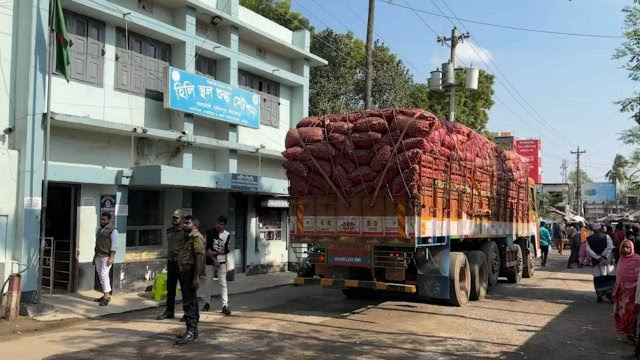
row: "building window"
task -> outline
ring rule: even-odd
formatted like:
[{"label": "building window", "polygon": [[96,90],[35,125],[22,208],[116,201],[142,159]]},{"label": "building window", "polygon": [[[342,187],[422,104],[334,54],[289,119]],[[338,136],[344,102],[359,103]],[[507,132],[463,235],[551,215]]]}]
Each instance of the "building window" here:
[{"label": "building window", "polygon": [[65,23],[69,37],[69,45],[68,49],[70,64],[70,78],[76,80],[98,85],[103,85],[104,54],[105,38],[105,23],[70,11],[64,10]]},{"label": "building window", "polygon": [[260,124],[277,128],[279,127],[279,110],[280,100],[279,96],[280,84],[278,83],[244,71],[238,71],[238,83],[240,87],[251,90],[260,94],[262,100],[260,110]]},{"label": "building window", "polygon": [[117,34],[115,88],[124,91],[158,100],[162,100],[166,85],[167,72],[170,62],[171,49],[170,45],[149,38],[132,32],[128,32],[128,44],[125,29],[117,28]]},{"label": "building window", "polygon": [[283,240],[283,229],[282,212],[280,209],[262,208],[258,208],[258,227],[259,239],[265,241],[274,241]]},{"label": "building window", "polygon": [[195,64],[195,70],[196,74],[206,76],[215,79],[216,73],[216,60],[201,56],[197,56]]},{"label": "building window", "polygon": [[127,228],[127,248],[138,248],[163,246],[163,212],[162,191],[156,190],[132,190],[130,189],[128,193],[128,200],[129,208]]}]

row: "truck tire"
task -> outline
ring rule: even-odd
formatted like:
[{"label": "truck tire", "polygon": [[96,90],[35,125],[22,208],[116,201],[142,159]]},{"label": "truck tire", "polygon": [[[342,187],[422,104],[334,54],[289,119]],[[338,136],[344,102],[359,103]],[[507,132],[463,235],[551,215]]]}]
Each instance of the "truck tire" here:
[{"label": "truck tire", "polygon": [[509,283],[517,283],[521,281],[523,273],[524,261],[522,252],[522,248],[518,245],[513,245],[513,248],[516,252],[516,257],[517,261],[516,265],[509,270],[507,276]]},{"label": "truck tire", "polygon": [[527,255],[526,257],[525,255],[526,260],[523,265],[524,265],[523,270],[523,277],[526,278],[531,278],[534,276],[535,272],[535,260],[533,251],[529,251],[528,254],[527,253],[526,249],[522,246],[520,246],[521,248],[522,253]]},{"label": "truck tire", "polygon": [[470,251],[467,255],[468,263],[469,261],[471,280],[471,290],[469,296],[470,300],[482,300],[485,298],[488,286],[488,276],[486,256],[483,251]]},{"label": "truck tire", "polygon": [[470,274],[469,263],[464,253],[458,252],[450,252],[450,270],[449,274],[450,294],[449,303],[454,306],[462,306],[468,303],[471,286],[471,278]]},{"label": "truck tire", "polygon": [[487,263],[488,277],[488,283],[489,287],[497,286],[500,272],[501,265],[500,256],[499,250],[497,244],[493,241],[489,241],[482,244],[480,250],[484,252]]}]

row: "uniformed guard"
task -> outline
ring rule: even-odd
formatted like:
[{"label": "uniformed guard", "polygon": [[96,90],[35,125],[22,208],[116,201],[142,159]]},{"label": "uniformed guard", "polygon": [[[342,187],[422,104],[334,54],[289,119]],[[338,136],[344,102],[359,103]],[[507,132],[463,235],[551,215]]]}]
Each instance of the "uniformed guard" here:
[{"label": "uniformed guard", "polygon": [[181,252],[178,258],[179,274],[184,313],[187,329],[184,335],[180,336],[175,345],[184,345],[192,342],[198,339],[197,325],[199,320],[199,312],[197,300],[197,290],[199,287],[199,278],[204,255],[205,244],[203,235],[198,230],[198,218],[189,215],[184,217],[184,231],[188,233]]},{"label": "uniformed guard", "polygon": [[167,258],[167,298],[166,309],[163,314],[156,317],[160,320],[174,318],[174,314],[176,290],[179,275],[178,264],[178,258],[186,239],[187,234],[185,231],[182,223],[183,219],[183,213],[181,209],[177,209],[172,214],[172,226],[166,230],[168,247]]}]

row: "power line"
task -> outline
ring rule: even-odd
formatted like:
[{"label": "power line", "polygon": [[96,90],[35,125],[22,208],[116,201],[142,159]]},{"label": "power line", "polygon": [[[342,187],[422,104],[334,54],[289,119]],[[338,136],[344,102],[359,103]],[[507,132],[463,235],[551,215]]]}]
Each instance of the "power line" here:
[{"label": "power line", "polygon": [[[524,124],[542,137],[546,136],[537,129],[532,126],[508,106],[506,104],[504,101],[495,95],[494,96],[497,102],[498,102]],[[408,4],[407,0],[402,1],[407,5],[405,8],[412,10],[416,16],[422,21],[425,26],[437,36],[438,34],[424,19],[415,9]],[[467,65],[464,60],[457,56],[458,61],[459,61],[466,67]],[[564,146],[555,141],[550,139],[550,143],[551,142],[560,147]]]},{"label": "power line", "polygon": [[527,28],[505,25],[483,22],[475,20],[465,19],[455,17],[451,17],[443,14],[439,14],[419,9],[412,9],[412,7],[395,3],[390,0],[378,0],[393,6],[401,7],[429,15],[449,19],[454,19],[458,21],[493,27],[502,28],[512,30],[527,32],[540,33],[554,35],[560,35],[576,37],[597,38],[620,39],[625,39],[628,37],[621,35],[608,35],[596,34],[580,33],[539,29]]},{"label": "power line", "polygon": [[[489,68],[491,68],[490,63],[515,93],[533,112],[533,114],[517,99],[505,84],[501,81],[500,77],[496,77],[496,78],[500,84],[509,94],[523,109],[529,116],[548,130],[560,140],[565,141],[577,147],[577,145],[564,136],[549,124],[531,104],[527,101],[494,61],[486,52],[477,39],[472,35],[470,35],[473,41],[475,41],[480,49],[478,50],[471,41],[470,45],[472,49],[483,63]],[[456,19],[457,17],[453,11],[444,0],[440,0],[447,8]],[[444,16],[444,11],[432,0],[431,1],[434,5]],[[460,22],[465,31],[469,32],[469,31],[464,24]],[[455,27],[455,25],[451,19],[448,20],[451,22]],[[488,62],[483,59],[486,58]],[[480,54],[481,51],[483,55]]]},{"label": "power line", "polygon": [[[409,63],[408,57],[399,51],[395,49],[395,53],[402,59],[410,66],[415,70],[426,78],[426,74],[417,67],[410,62]],[[344,0],[340,0],[344,7],[348,9],[356,18],[366,25],[368,23],[363,18],[359,16],[359,14],[350,7],[348,5]],[[374,34],[380,39],[387,44],[390,44],[390,42],[386,41],[379,33],[374,30]],[[338,21],[350,31],[348,27],[346,27],[343,23],[336,19]],[[318,6],[322,7],[318,1],[317,3]],[[331,16],[335,19],[335,18],[332,14]],[[328,11],[323,8],[323,10]]]}]

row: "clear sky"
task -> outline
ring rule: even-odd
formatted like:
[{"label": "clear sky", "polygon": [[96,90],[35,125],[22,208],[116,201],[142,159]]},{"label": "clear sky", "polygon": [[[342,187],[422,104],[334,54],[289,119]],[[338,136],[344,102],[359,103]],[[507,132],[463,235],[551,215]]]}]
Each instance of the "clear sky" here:
[{"label": "clear sky", "polygon": [[[588,152],[581,159],[582,166],[595,181],[605,181],[605,174],[617,152],[627,156],[632,150],[617,141],[620,131],[635,125],[629,114],[620,113],[615,101],[631,95],[637,88],[621,67],[622,63],[610,58],[623,39],[591,38],[524,32],[463,22],[463,25],[453,20],[461,31],[467,30],[473,35],[472,44],[487,51],[493,62],[488,61],[481,50],[482,59],[467,45],[460,48],[459,55],[466,63],[487,70],[496,76],[494,99],[496,103],[490,111],[488,129],[495,131],[512,131],[518,138],[542,138],[543,182],[561,182],[560,167],[562,159],[567,159],[570,168],[575,168],[575,156],[569,153],[578,146]],[[435,13],[451,15],[445,4],[453,11],[457,18],[518,27],[567,32],[609,35],[622,35],[624,15],[620,10],[632,0],[481,0],[394,0],[395,4]],[[420,13],[421,20],[412,10],[392,5],[380,0],[376,4],[375,28],[376,38],[381,38],[407,65],[417,82],[425,82],[429,72],[448,59],[449,50],[436,43],[436,35],[428,26],[441,35],[450,35],[452,24],[448,19]],[[303,13],[318,30],[328,27],[341,32],[352,31],[362,39],[366,39],[367,0],[292,0],[293,10]],[[510,87],[510,82],[522,98]],[[550,125],[551,129],[546,128],[543,121]]]}]

